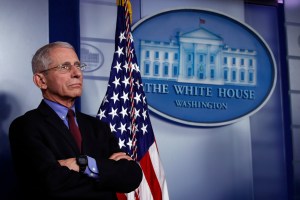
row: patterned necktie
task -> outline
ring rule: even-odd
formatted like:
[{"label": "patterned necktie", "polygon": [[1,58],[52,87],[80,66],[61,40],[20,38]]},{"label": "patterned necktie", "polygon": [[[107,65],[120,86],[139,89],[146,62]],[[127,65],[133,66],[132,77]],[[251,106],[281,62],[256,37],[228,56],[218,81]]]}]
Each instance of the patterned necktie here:
[{"label": "patterned necktie", "polygon": [[72,134],[79,149],[81,152],[81,140],[82,140],[80,131],[75,121],[74,113],[73,110],[69,109],[67,114],[69,127],[70,131]]}]

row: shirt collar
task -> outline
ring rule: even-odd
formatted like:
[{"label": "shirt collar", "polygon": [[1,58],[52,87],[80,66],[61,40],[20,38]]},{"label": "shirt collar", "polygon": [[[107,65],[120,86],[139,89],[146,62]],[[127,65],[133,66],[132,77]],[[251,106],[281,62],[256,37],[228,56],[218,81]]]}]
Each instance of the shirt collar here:
[{"label": "shirt collar", "polygon": [[[44,99],[45,103],[51,107],[62,120],[66,120],[67,113],[69,109],[69,108],[66,107],[56,102],[46,99]],[[75,112],[73,113],[77,113],[75,111],[75,107],[74,105],[70,108]]]}]

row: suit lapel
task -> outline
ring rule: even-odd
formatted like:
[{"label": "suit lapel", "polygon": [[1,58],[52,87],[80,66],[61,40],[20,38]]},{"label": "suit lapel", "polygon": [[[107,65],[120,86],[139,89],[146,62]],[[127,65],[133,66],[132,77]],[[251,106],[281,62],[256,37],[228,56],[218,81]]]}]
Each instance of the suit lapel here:
[{"label": "suit lapel", "polygon": [[38,109],[42,114],[43,115],[45,120],[50,126],[54,127],[57,131],[58,132],[52,134],[59,134],[63,137],[60,137],[67,142],[72,148],[76,153],[77,155],[80,153],[77,146],[76,145],[75,141],[68,128],[60,118],[51,107],[50,107],[43,101],[42,101],[39,106]]}]

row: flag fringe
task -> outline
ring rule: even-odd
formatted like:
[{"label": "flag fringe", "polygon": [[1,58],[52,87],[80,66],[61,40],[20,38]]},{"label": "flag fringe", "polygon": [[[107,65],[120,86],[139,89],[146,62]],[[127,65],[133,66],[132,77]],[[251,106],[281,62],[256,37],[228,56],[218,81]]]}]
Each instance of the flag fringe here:
[{"label": "flag fringe", "polygon": [[116,4],[119,6],[125,6],[126,1],[127,1],[127,9],[130,15],[130,22],[132,25],[132,8],[130,0],[120,0],[116,0]]}]

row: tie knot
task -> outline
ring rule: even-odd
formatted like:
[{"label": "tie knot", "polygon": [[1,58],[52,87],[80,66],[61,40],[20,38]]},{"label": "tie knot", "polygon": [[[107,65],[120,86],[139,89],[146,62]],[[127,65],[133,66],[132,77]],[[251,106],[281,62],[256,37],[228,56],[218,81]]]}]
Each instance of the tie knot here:
[{"label": "tie knot", "polygon": [[69,109],[67,114],[68,118],[70,117],[74,117],[75,115],[73,110],[71,109]]}]

